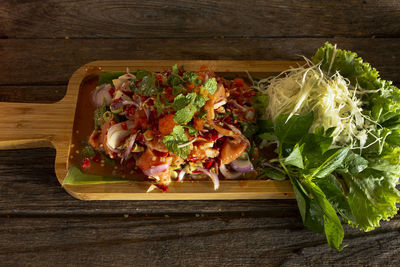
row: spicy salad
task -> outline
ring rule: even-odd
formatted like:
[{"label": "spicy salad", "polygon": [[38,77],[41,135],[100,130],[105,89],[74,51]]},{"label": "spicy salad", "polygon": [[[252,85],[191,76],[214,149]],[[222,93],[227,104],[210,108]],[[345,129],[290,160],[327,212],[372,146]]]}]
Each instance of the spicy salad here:
[{"label": "spicy salad", "polygon": [[253,97],[256,93],[240,78],[229,80],[220,77],[203,65],[197,72],[185,71],[183,66],[179,67],[175,65],[169,70],[155,73],[141,69],[132,74],[128,68],[125,73],[109,73],[101,77],[98,85],[92,95],[92,102],[97,108],[94,115],[94,128],[88,142],[96,151],[103,152],[110,158],[127,168],[138,169],[155,183],[148,190],[159,188],[166,191],[171,180],[183,181],[188,174],[192,177],[207,175],[213,182],[216,190],[219,186],[219,177],[230,179],[255,170],[246,151],[250,148],[250,142],[244,133],[248,126],[255,123],[255,112],[251,105]]},{"label": "spicy salad", "polygon": [[94,115],[95,125],[89,140],[92,149],[129,168],[136,168],[155,182],[150,189],[158,188],[164,191],[172,180],[180,181],[194,177],[208,176],[214,183],[214,188],[218,190],[220,178],[231,179],[254,174],[255,179],[289,180],[293,187],[303,224],[314,232],[325,233],[328,244],[333,248],[341,251],[344,234],[342,222],[368,232],[379,226],[381,221],[388,220],[398,213],[396,203],[400,202],[400,191],[395,187],[399,184],[400,172],[400,89],[388,81],[381,78],[378,71],[353,52],[340,49],[326,42],[305,64],[290,68],[278,75],[257,79],[248,75],[249,86],[242,78],[228,79],[220,77],[204,66],[197,72],[185,71],[183,67],[173,66],[171,70],[158,73],[142,70],[132,73],[128,70],[123,73],[106,73],[100,76],[99,85],[93,93],[93,102],[97,107]]}]

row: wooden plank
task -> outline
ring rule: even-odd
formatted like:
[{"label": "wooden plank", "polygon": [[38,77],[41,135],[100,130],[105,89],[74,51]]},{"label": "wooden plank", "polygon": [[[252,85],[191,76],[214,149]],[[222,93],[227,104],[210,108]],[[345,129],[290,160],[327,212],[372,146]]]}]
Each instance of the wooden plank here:
[{"label": "wooden plank", "polygon": [[94,39],[84,40],[80,39],[60,40],[22,40],[4,39],[0,40],[0,49],[2,53],[2,60],[8,64],[0,64],[0,85],[15,85],[66,84],[73,72],[80,66],[94,60],[118,60],[137,59],[141,60],[156,59],[221,59],[244,60],[297,60],[301,59],[300,55],[311,57],[320,46],[326,41],[337,43],[340,48],[356,51],[366,60],[379,70],[385,79],[400,81],[399,74],[398,56],[393,51],[400,51],[400,40],[395,38],[336,38],[332,39],[320,38],[267,38],[245,39],[241,38],[225,39]]},{"label": "wooden plank", "polygon": [[95,214],[112,215],[118,215],[129,214],[133,215],[158,214],[182,214],[186,213],[193,214],[202,212],[209,214],[251,214],[265,213],[274,216],[297,216],[298,212],[295,200],[257,200],[213,201],[93,201],[87,202],[74,199],[60,186],[54,173],[54,166],[55,150],[50,148],[41,148],[37,149],[29,149],[0,151],[0,215],[13,215],[22,216],[45,215],[49,216],[62,214],[73,215],[91,215]]},{"label": "wooden plank", "polygon": [[380,230],[364,233],[346,226],[344,244],[349,245],[340,253],[328,247],[324,236],[313,233],[302,227],[300,218],[272,217],[265,215],[244,217],[238,216],[210,216],[198,214],[198,216],[142,217],[106,217],[0,218],[0,234],[2,238],[0,245],[0,260],[4,266],[27,265],[47,266],[50,262],[54,266],[123,266],[283,266],[394,266],[398,266],[400,262],[399,253],[400,235],[399,218],[390,223],[384,222]]},{"label": "wooden plank", "polygon": [[343,1],[339,2],[326,0],[316,2],[311,0],[295,1],[236,1],[230,0],[214,1],[200,0],[196,1],[180,0],[168,2],[158,0],[148,1],[107,1],[101,0],[79,1],[59,1],[55,0],[37,1],[21,1],[5,0],[0,7],[0,35],[4,38],[63,38],[67,36],[75,38],[111,38],[144,38],[211,37],[215,36],[236,37],[246,36],[253,37],[282,37],[286,36],[299,37],[311,36],[315,37],[350,36],[354,37],[379,36],[392,36],[399,35],[400,28],[397,22],[400,12],[400,6],[398,2],[389,0],[377,1]]}]

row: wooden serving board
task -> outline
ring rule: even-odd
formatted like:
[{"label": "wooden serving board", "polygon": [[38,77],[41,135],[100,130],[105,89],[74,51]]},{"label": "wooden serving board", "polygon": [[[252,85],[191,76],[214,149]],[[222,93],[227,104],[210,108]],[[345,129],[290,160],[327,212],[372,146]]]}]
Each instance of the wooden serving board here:
[{"label": "wooden serving board", "polygon": [[[208,60],[149,60],[143,61],[130,60],[126,61],[97,61],[91,62],[81,67],[71,76],[65,98],[53,104],[0,103],[0,149],[11,149],[45,147],[54,147],[56,151],[55,168],[56,175],[61,185],[68,171],[69,159],[73,157],[71,143],[73,139],[73,135],[79,132],[74,121],[80,119],[75,117],[80,90],[85,90],[85,80],[98,76],[101,71],[123,71],[128,67],[133,72],[139,69],[146,69],[152,71],[162,71],[175,64],[184,65],[186,70],[193,71],[199,70],[200,66],[204,64],[221,75],[245,75],[246,70],[254,77],[269,77],[298,64],[298,62],[290,61],[232,61],[220,60],[216,61]],[[86,185],[64,185],[65,190],[73,196],[83,200],[157,200],[246,199],[272,199],[295,198],[290,182],[286,181],[258,180],[234,180],[230,181],[222,180],[219,190],[214,191],[212,181],[197,181],[171,182],[168,193],[162,193],[158,189],[146,194],[146,191],[151,183],[146,181],[132,181],[125,183],[117,183]],[[78,102],[84,104],[84,99]]]}]

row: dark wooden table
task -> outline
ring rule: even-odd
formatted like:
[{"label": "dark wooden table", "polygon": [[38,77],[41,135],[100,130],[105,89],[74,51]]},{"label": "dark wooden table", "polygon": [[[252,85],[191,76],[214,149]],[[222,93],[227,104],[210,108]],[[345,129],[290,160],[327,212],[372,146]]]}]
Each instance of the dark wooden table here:
[{"label": "dark wooden table", "polygon": [[[318,1],[314,0],[292,1],[277,0],[271,1],[117,1],[25,1],[3,0],[0,5],[0,101],[33,102],[55,102],[63,97],[69,77],[81,64],[100,59],[242,59],[265,60],[297,60],[299,55],[312,56],[315,50],[326,41],[337,43],[339,47],[355,51],[379,70],[384,78],[400,83],[400,4],[396,1]],[[329,248],[323,236],[311,232],[303,228],[295,200],[185,201],[79,201],[68,195],[57,182],[53,166],[55,151],[51,148],[0,151],[0,266],[28,265],[57,266],[93,265],[110,266],[231,266],[254,265],[400,265],[400,221],[398,216],[374,231],[366,233],[345,226],[345,243],[349,246],[340,253]]]}]

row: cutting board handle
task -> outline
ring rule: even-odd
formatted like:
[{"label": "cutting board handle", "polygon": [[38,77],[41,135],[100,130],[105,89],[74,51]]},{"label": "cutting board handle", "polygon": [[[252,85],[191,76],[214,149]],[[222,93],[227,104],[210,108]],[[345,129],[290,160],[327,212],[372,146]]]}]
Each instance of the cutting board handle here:
[{"label": "cutting board handle", "polygon": [[52,142],[57,140],[58,135],[63,132],[63,125],[60,124],[57,118],[60,112],[55,112],[61,107],[58,103],[52,104],[16,103],[0,103],[0,149],[36,148],[37,147],[54,147]]},{"label": "cutting board handle", "polygon": [[59,160],[64,160],[68,151],[68,147],[72,134],[73,123],[77,98],[80,86],[83,80],[90,74],[94,72],[85,65],[75,71],[69,81],[66,94],[63,99],[55,103],[50,104],[34,103],[18,103],[0,102],[0,150],[9,149],[31,148],[44,147],[53,147],[57,149],[57,158],[60,153]]}]

